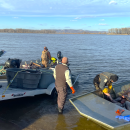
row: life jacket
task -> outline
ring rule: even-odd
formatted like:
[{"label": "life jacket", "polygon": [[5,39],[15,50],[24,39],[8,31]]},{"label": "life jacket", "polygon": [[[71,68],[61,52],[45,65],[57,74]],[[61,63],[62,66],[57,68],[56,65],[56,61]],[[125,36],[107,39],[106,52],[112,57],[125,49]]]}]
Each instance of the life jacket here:
[{"label": "life jacket", "polygon": [[51,61],[53,61],[53,63],[56,63],[57,59],[55,57],[51,57]]},{"label": "life jacket", "polygon": [[48,54],[47,56],[48,51],[42,51],[42,56],[41,57],[43,62],[44,60],[47,61],[49,60]]},{"label": "life jacket", "polygon": [[110,93],[110,92],[112,89],[112,84],[111,82],[108,86],[108,88],[104,88],[103,91],[105,93]]}]

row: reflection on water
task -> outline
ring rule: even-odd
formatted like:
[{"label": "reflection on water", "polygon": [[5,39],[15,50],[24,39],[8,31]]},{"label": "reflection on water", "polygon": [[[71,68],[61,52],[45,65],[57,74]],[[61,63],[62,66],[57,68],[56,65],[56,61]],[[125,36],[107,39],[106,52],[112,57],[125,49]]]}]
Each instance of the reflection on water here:
[{"label": "reflection on water", "polygon": [[[103,130],[103,128],[81,116],[68,100],[74,96],[79,95],[85,93],[94,89],[93,82],[93,78],[99,73],[106,71],[117,74],[120,77],[117,83],[121,83],[122,81],[129,80],[130,75],[130,71],[129,67],[130,61],[129,59],[130,55],[130,45],[129,47],[130,36],[122,36],[114,35],[116,36],[104,35],[62,35],[54,34],[56,35],[50,34],[18,34],[4,33],[0,33],[0,48],[8,52],[0,58],[0,62],[3,63],[9,58],[17,58],[28,61],[36,59],[39,59],[44,46],[47,46],[53,57],[56,57],[58,51],[62,51],[63,55],[69,57],[70,68],[73,75],[77,76],[80,74],[78,81],[79,83],[74,85],[76,92],[73,96],[71,93],[71,90],[69,89],[67,100],[65,105],[65,109],[63,115],[58,115],[57,104],[53,100],[48,97],[50,96],[42,95],[39,96],[0,102],[0,112],[1,110],[0,117],[4,120],[0,120],[1,126],[5,127],[5,129],[8,129],[7,126],[15,130],[15,129],[20,128],[26,130],[33,130],[31,129],[41,130],[45,129],[46,130],[60,129],[63,128],[69,130],[88,130],[88,129],[92,130],[94,129]],[[5,120],[6,122],[2,121]]]},{"label": "reflection on water", "polygon": [[96,123],[94,123],[90,120],[84,117],[80,117],[77,123],[76,122],[76,126],[72,129],[75,130],[96,130],[94,129],[99,130],[105,130],[105,129],[98,125],[98,127]]},{"label": "reflection on water", "polygon": [[55,130],[69,130],[67,128],[67,124],[65,120],[65,116],[60,114],[59,114],[57,119],[56,124]]}]

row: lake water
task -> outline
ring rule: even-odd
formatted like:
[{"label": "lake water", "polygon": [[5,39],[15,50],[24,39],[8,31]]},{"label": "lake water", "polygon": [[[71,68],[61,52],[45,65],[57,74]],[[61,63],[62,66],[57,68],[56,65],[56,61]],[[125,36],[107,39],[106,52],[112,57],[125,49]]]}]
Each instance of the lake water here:
[{"label": "lake water", "polygon": [[0,56],[0,62],[3,63],[9,58],[19,58],[25,61],[25,60],[29,61],[30,60],[39,59],[43,50],[44,46],[47,46],[52,56],[56,57],[58,51],[62,51],[63,55],[69,58],[70,68],[72,73],[76,76],[80,75],[78,79],[78,83],[74,85],[76,92],[73,96],[70,91],[69,91],[63,115],[57,115],[57,104],[51,100],[49,96],[43,95],[32,97],[8,101],[0,102],[0,123],[3,127],[3,130],[9,129],[5,127],[9,126],[10,130],[18,129],[18,128],[26,130],[87,130],[91,130],[95,129],[100,130],[105,130],[102,127],[94,123],[86,118],[81,116],[71,104],[68,99],[80,94],[82,94],[88,91],[93,90],[93,78],[98,74],[106,71],[117,74],[119,77],[118,83],[128,80],[130,80],[130,35],[92,35],[70,34],[66,35],[60,34],[22,34],[4,33],[0,33],[0,49],[7,51],[1,58]]}]

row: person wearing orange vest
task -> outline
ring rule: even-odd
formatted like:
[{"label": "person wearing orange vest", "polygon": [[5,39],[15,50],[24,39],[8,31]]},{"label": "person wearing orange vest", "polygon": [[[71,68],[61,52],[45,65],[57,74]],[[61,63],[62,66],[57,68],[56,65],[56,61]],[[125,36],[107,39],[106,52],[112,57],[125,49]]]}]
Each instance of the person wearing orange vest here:
[{"label": "person wearing orange vest", "polygon": [[76,93],[75,92],[75,90],[72,84],[71,78],[71,74],[69,69],[67,65],[68,63],[68,59],[67,57],[63,57],[62,60],[62,64],[60,64],[56,65],[55,69],[54,70],[54,75],[53,73],[55,80],[55,85],[58,95],[57,101],[59,114],[62,114],[64,106],[66,100],[67,92],[67,83],[72,91],[72,94]]},{"label": "person wearing orange vest", "polygon": [[43,49],[41,57],[42,61],[42,64],[46,69],[48,66],[51,62],[51,56],[50,52],[49,52],[47,47],[44,47],[44,51]]}]

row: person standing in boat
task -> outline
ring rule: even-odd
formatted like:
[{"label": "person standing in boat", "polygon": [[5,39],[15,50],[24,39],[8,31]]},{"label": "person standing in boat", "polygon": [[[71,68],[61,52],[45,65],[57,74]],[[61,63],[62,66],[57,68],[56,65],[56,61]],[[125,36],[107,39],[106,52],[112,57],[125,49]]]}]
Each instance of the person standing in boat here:
[{"label": "person standing in boat", "polygon": [[103,92],[103,91],[106,85],[107,87],[108,85],[108,92],[110,92],[112,88],[112,83],[117,81],[118,80],[118,76],[112,73],[107,72],[103,72],[97,75],[96,76],[93,81],[94,87],[95,85],[96,90],[99,90],[99,92]]},{"label": "person standing in boat", "polygon": [[58,95],[57,101],[59,114],[62,114],[64,106],[66,100],[67,92],[67,83],[72,91],[72,94],[76,93],[75,92],[75,90],[72,84],[71,78],[71,74],[69,69],[67,65],[68,63],[68,59],[67,57],[63,57],[62,60],[62,64],[60,64],[56,65],[55,69],[54,70],[54,75],[53,73],[55,80],[55,85]]},{"label": "person standing in boat", "polygon": [[44,51],[43,49],[41,57],[42,61],[42,65],[45,66],[46,69],[48,66],[51,62],[51,56],[50,52],[49,52],[47,47],[44,47]]}]

